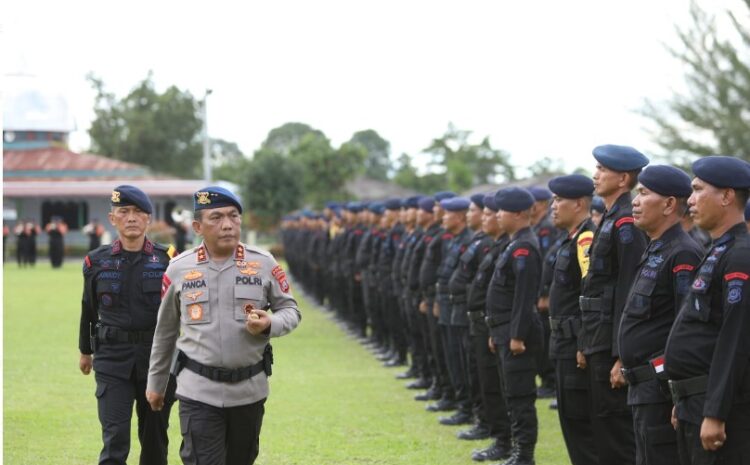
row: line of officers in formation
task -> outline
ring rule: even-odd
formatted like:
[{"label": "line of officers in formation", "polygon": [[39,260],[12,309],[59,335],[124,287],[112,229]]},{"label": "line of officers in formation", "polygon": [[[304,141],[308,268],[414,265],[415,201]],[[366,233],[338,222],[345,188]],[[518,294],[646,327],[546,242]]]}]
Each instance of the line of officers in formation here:
[{"label": "line of officers in formation", "polygon": [[[329,204],[321,215],[308,211],[283,219],[283,240],[291,272],[308,292],[329,305],[349,331],[380,352],[388,367],[410,362],[410,369],[397,377],[417,379],[407,387],[427,389],[416,400],[435,400],[426,410],[456,412],[439,420],[441,424],[473,424],[473,428],[458,433],[461,439],[494,439],[490,446],[473,452],[474,461],[502,460],[505,465],[532,465],[538,435],[536,375],[542,376],[542,388],[554,385],[560,424],[570,460],[574,464],[750,464],[750,238],[744,216],[750,187],[750,164],[732,156],[706,156],[692,164],[693,177],[670,165],[650,165],[646,156],[628,146],[606,145],[593,149],[596,166],[593,178],[575,174],[553,178],[546,188],[505,188],[491,194],[460,198],[449,192],[369,203]],[[597,223],[592,216],[595,193],[604,204]]]}]

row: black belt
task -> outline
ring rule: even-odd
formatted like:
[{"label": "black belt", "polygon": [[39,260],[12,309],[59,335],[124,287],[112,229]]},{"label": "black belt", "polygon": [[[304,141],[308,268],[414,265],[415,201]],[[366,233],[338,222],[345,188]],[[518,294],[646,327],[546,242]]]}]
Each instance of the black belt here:
[{"label": "black belt", "polygon": [[621,372],[630,385],[635,385],[653,379],[659,379],[660,377],[654,370],[650,364],[643,365],[632,368],[621,368]]},{"label": "black belt", "polygon": [[267,345],[262,358],[259,362],[253,365],[234,369],[230,369],[221,367],[213,367],[202,364],[190,358],[180,350],[178,356],[178,371],[185,368],[213,381],[233,383],[249,379],[261,372],[265,371],[268,377],[271,375],[271,369],[272,359],[271,346]]},{"label": "black belt", "polygon": [[500,325],[505,324],[511,321],[511,312],[504,313],[495,315],[488,315],[485,317],[485,321],[488,327],[492,328]]},{"label": "black belt", "polygon": [[681,399],[694,395],[705,393],[707,388],[708,375],[703,375],[683,380],[669,380],[669,386],[672,397],[675,403]]},{"label": "black belt", "polygon": [[579,298],[579,303],[581,311],[602,311],[602,307],[603,299],[601,298],[592,298],[581,296]]},{"label": "black belt", "polygon": [[133,331],[123,330],[115,327],[107,326],[97,326],[97,342],[100,343],[153,343],[154,330]]},{"label": "black belt", "polygon": [[561,333],[564,338],[570,339],[578,336],[581,328],[581,323],[580,319],[576,317],[560,318],[550,317],[550,327],[553,332]]},{"label": "black belt", "polygon": [[485,312],[483,311],[469,311],[468,310],[467,315],[470,321],[475,322],[484,321],[485,317]]}]

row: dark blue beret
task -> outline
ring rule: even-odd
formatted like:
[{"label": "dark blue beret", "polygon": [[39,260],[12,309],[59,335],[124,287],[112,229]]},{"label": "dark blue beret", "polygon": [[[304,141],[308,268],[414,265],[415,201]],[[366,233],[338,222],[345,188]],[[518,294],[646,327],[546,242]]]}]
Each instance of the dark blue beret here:
[{"label": "dark blue beret", "polygon": [[384,203],[385,208],[389,210],[398,210],[402,208],[402,200],[398,198],[393,198],[386,200]]},{"label": "dark blue beret", "polygon": [[533,195],[535,201],[541,201],[550,200],[553,194],[547,189],[542,187],[534,186],[527,190]]},{"label": "dark blue beret", "polygon": [[639,174],[638,180],[643,186],[656,193],[667,197],[671,196],[684,198],[690,196],[692,192],[691,181],[690,177],[682,170],[673,166],[663,165],[651,165]]},{"label": "dark blue beret", "polygon": [[357,213],[361,212],[364,208],[364,206],[361,202],[351,201],[346,205],[346,209],[351,212],[353,213]]},{"label": "dark blue beret", "polygon": [[334,201],[330,201],[326,203],[325,207],[332,210],[337,208],[340,206],[339,202]]},{"label": "dark blue beret", "polygon": [[602,145],[594,148],[593,155],[600,164],[612,170],[620,172],[626,172],[640,169],[648,165],[649,159],[643,154],[632,147],[615,145]]},{"label": "dark blue beret", "polygon": [[481,209],[485,208],[484,207],[484,199],[485,195],[483,194],[475,194],[470,197],[471,201]]},{"label": "dark blue beret", "polygon": [[131,185],[119,185],[112,191],[111,200],[111,206],[135,206],[146,213],[151,214],[153,210],[152,204],[148,196],[140,189]]},{"label": "dark blue beret", "polygon": [[442,200],[440,203],[441,207],[447,211],[463,211],[468,209],[470,205],[471,201],[467,198],[461,197],[453,197],[451,198]]},{"label": "dark blue beret", "polygon": [[750,164],[745,161],[735,157],[715,155],[703,157],[695,161],[692,165],[692,170],[695,176],[716,187],[722,188],[745,189],[750,188]]},{"label": "dark blue beret", "polygon": [[238,209],[238,213],[242,213],[242,206],[240,201],[233,193],[226,189],[218,186],[208,186],[194,193],[194,211],[217,208],[229,206],[234,206]]},{"label": "dark blue beret", "polygon": [[421,197],[418,203],[419,208],[427,212],[433,213],[433,208],[435,204],[435,199],[430,196]]},{"label": "dark blue beret", "polygon": [[745,221],[750,221],[750,202],[749,200],[745,207],[744,213],[744,217]]},{"label": "dark blue beret", "polygon": [[551,191],[560,198],[575,199],[587,196],[591,196],[593,193],[594,187],[592,179],[590,177],[578,174],[573,174],[571,175],[559,176],[550,180],[548,184]]},{"label": "dark blue beret", "polygon": [[592,200],[591,206],[591,210],[596,211],[600,213],[604,213],[606,206],[603,199],[602,198],[598,196],[594,196]]},{"label": "dark blue beret", "polygon": [[492,193],[486,194],[483,199],[485,209],[486,208],[488,208],[493,211],[497,212],[499,209],[495,200],[495,194],[493,191]]},{"label": "dark blue beret", "polygon": [[402,205],[406,208],[419,208],[419,201],[424,196],[418,195],[414,196],[412,196],[405,199]]},{"label": "dark blue beret", "polygon": [[439,202],[445,199],[455,197],[456,195],[455,193],[448,191],[440,191],[442,192],[438,192],[433,196],[435,200],[435,201]]},{"label": "dark blue beret", "polygon": [[377,214],[378,215],[382,215],[385,211],[386,208],[384,203],[380,202],[371,202],[369,206],[369,210],[373,213]]},{"label": "dark blue beret", "polygon": [[495,195],[495,201],[499,210],[502,210],[510,212],[519,212],[527,210],[531,208],[535,201],[531,193],[526,189],[515,187],[509,187],[511,188],[500,189]]}]

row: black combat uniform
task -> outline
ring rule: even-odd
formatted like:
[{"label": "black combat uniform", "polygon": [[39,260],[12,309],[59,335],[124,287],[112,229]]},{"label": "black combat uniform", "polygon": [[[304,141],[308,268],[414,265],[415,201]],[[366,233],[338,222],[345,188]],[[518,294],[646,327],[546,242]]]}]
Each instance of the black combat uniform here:
[{"label": "black combat uniform", "polygon": [[96,379],[96,395],[104,445],[99,458],[99,464],[125,464],[129,453],[132,409],[134,399],[138,418],[138,435],[141,445],[140,464],[166,464],[168,447],[167,430],[171,406],[174,400],[175,381],[171,377],[163,410],[156,412],[152,411],[145,397],[149,360],[158,310],[161,299],[162,277],[170,260],[167,248],[146,239],[142,250],[137,252],[124,251],[119,238],[114,243],[100,247],[86,255],[83,268],[84,282],[79,337],[80,354],[93,354],[93,367]]}]

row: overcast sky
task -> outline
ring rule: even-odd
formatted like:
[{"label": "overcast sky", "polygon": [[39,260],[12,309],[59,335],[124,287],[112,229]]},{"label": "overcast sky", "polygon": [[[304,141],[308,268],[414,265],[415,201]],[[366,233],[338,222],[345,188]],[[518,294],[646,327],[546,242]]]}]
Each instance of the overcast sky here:
[{"label": "overcast sky", "polygon": [[[152,69],[158,90],[173,84],[201,98],[206,87],[214,90],[208,101],[209,135],[236,142],[247,155],[257,148],[270,129],[291,121],[304,122],[323,131],[335,146],[349,139],[355,131],[372,128],[390,141],[394,158],[402,152],[416,155],[453,122],[459,128],[473,131],[477,141],[487,134],[495,147],[511,152],[512,160],[522,168],[545,156],[563,159],[568,168],[592,166],[591,148],[602,143],[630,144],[649,154],[658,152],[645,130],[649,122],[635,113],[645,99],[664,100],[683,85],[683,68],[666,52],[664,44],[676,44],[675,24],[688,24],[689,0],[473,1],[437,2],[387,1],[336,1],[208,2],[132,1],[126,2],[77,1],[73,2],[23,0],[5,3],[2,18],[3,73],[30,72],[48,80],[68,96],[78,129],[71,138],[73,149],[88,149],[86,132],[93,117],[93,94],[84,76],[90,71],[101,77],[108,88],[121,98]],[[698,1],[713,11],[737,1]]]}]

